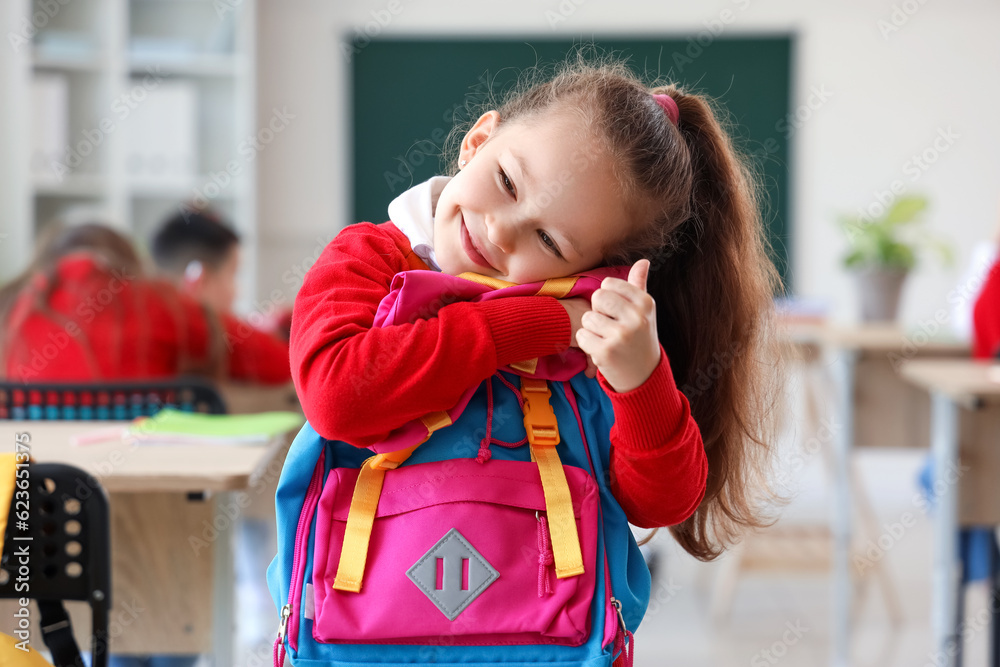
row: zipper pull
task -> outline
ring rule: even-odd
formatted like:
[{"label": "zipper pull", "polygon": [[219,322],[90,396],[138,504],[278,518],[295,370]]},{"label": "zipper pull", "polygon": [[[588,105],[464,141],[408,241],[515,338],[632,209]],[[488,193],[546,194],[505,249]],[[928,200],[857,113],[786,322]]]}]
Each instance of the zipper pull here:
[{"label": "zipper pull", "polygon": [[624,620],[622,612],[622,605],[620,601],[613,597],[611,597],[610,601],[612,605],[615,609],[618,617],[620,627],[623,633],[628,632],[627,627]]},{"label": "zipper pull", "polygon": [[621,632],[617,634],[615,641],[615,650],[620,655],[614,664],[617,667],[633,667],[634,655],[634,639],[632,633],[628,631],[622,612],[622,605],[620,601],[611,596],[611,603],[615,608],[618,618]]},{"label": "zipper pull", "polygon": [[283,606],[281,612],[281,618],[278,633],[279,640],[283,643],[286,636],[288,619],[291,614],[291,606],[290,603]]}]

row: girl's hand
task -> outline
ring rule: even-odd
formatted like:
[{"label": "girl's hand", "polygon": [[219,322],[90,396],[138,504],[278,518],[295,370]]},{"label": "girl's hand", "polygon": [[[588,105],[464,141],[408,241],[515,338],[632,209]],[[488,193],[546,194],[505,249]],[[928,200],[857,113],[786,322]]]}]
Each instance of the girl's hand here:
[{"label": "girl's hand", "polygon": [[[571,320],[571,329],[570,346],[580,348],[576,341],[577,332],[582,329],[582,316],[591,309],[591,304],[587,299],[581,298],[559,299],[560,304],[564,307]],[[590,378],[596,377],[596,367],[592,358],[587,354],[587,366],[585,370],[586,376]]]},{"label": "girl's hand", "polygon": [[[580,316],[580,327],[573,329],[577,346],[586,353],[616,392],[623,393],[641,386],[655,369],[660,359],[660,349],[656,326],[655,300],[645,291],[650,264],[649,260],[640,259],[631,267],[627,281],[611,277],[605,278],[591,297],[591,308]],[[571,322],[574,313],[570,310]]]}]

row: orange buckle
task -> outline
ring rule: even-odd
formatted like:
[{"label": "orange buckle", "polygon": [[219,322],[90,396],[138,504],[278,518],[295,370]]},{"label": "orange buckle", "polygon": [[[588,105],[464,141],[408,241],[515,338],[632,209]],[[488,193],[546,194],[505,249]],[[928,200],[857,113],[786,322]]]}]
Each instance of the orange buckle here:
[{"label": "orange buckle", "polygon": [[395,469],[407,460],[417,447],[428,439],[437,430],[450,425],[452,421],[447,412],[442,411],[425,415],[421,419],[428,431],[427,435],[418,443],[410,447],[395,451],[378,454],[371,458],[369,465],[373,469],[381,469],[386,470]]},{"label": "orange buckle", "polygon": [[406,449],[377,454],[372,458],[369,464],[372,469],[381,469],[385,470],[394,469],[406,461],[415,449],[422,443],[418,444]]},{"label": "orange buckle", "polygon": [[554,446],[559,444],[560,440],[557,421],[549,400],[551,392],[546,381],[541,379],[521,377],[521,392],[525,400],[524,409],[524,425],[530,445],[547,445]]}]

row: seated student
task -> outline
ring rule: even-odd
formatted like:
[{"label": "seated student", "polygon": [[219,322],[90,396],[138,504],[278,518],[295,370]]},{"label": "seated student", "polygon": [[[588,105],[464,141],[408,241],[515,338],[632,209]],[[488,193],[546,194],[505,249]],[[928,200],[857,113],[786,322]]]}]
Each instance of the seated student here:
[{"label": "seated student", "polygon": [[165,281],[146,276],[139,257],[129,240],[117,231],[96,223],[65,228],[56,226],[44,237],[30,266],[20,276],[0,290],[0,373],[18,381],[139,379],[198,374],[217,380],[226,378],[257,383],[284,383],[290,380],[287,345],[257,331],[228,314],[215,312]]},{"label": "seated student", "polygon": [[[240,261],[240,239],[233,229],[211,210],[184,207],[176,214],[164,221],[152,239],[151,253],[158,271],[195,298],[211,306],[219,313],[231,313],[236,294],[236,277]],[[287,343],[291,308],[280,309],[276,307],[268,313],[260,313],[262,322],[258,325],[261,330],[274,333]]]},{"label": "seated student", "polygon": [[[958,289],[960,294],[967,295],[978,285],[978,290],[973,299],[962,298],[957,301],[953,310],[954,328],[963,337],[971,337],[972,359],[985,360],[1000,356],[1000,255],[997,251],[1000,240],[999,234],[997,239],[992,242],[980,242],[974,249],[972,260]],[[965,526],[959,532],[959,552],[962,563],[961,576],[963,584],[979,581],[995,576],[999,567],[1000,547],[994,526]],[[927,498],[934,500],[933,458],[929,456],[920,475],[920,484]]]},{"label": "seated student", "polygon": [[[190,295],[222,312],[230,312],[236,296],[236,279],[240,258],[239,236],[211,210],[184,208],[163,222],[152,238],[151,254],[159,272]],[[264,584],[264,572],[271,559],[265,555],[277,548],[273,514],[265,518],[254,516],[254,509],[244,513],[237,535],[236,584],[244,615],[238,627],[240,640],[247,645],[253,644],[271,630],[273,604]],[[275,336],[275,344],[282,344],[284,369],[288,368],[288,336],[291,310],[274,308],[271,312],[259,313],[264,321],[259,327]],[[111,667],[147,667],[143,665],[116,665]]]},{"label": "seated student", "polygon": [[[972,319],[973,329],[972,341],[974,358],[983,359],[994,358],[1000,356],[1000,256],[992,262],[983,282],[973,308],[973,315]],[[995,242],[1000,246],[1000,238]]]}]

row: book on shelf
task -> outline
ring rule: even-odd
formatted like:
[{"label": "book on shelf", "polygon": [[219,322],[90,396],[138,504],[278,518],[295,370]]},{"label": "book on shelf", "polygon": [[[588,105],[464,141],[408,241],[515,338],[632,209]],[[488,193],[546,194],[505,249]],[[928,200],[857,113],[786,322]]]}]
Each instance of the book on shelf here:
[{"label": "book on shelf", "polygon": [[142,94],[132,95],[136,102],[129,115],[121,121],[126,149],[125,165],[127,178],[135,185],[159,185],[165,183],[187,184],[194,182],[197,169],[197,89],[194,83],[187,81],[154,81],[147,86],[145,79],[132,79],[134,90],[142,89]]},{"label": "book on shelf", "polygon": [[68,144],[68,109],[69,89],[67,77],[62,74],[51,72],[39,72],[33,78],[31,84],[32,107],[31,158],[31,172],[35,181],[47,184],[61,182],[61,175],[58,165],[64,162]]}]

